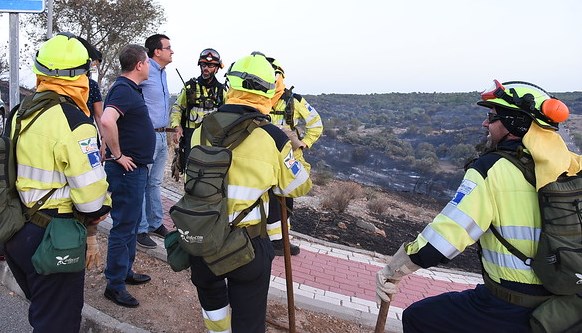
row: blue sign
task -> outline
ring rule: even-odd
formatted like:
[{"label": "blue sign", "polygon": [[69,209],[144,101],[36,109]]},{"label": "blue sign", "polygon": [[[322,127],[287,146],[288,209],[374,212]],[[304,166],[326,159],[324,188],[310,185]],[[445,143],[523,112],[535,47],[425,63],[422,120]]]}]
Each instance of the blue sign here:
[{"label": "blue sign", "polygon": [[45,0],[0,0],[0,12],[15,12],[40,13],[45,10]]}]

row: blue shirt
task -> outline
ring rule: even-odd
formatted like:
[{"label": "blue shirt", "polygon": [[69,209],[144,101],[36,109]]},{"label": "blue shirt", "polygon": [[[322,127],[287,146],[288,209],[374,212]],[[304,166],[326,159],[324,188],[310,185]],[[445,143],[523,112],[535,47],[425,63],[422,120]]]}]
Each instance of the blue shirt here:
[{"label": "blue shirt", "polygon": [[150,58],[150,67],[148,79],[144,81],[140,84],[150,117],[154,128],[163,128],[169,125],[169,117],[170,107],[169,102],[170,98],[167,84],[166,71],[154,60]]},{"label": "blue shirt", "polygon": [[131,157],[136,164],[141,165],[145,165],[153,163],[153,157],[155,146],[156,138],[153,125],[148,115],[148,110],[143,97],[141,89],[136,83],[126,77],[120,76],[116,80],[110,89],[106,97],[104,104],[104,108],[111,107],[119,111],[120,117],[117,121],[119,144],[123,155]]}]

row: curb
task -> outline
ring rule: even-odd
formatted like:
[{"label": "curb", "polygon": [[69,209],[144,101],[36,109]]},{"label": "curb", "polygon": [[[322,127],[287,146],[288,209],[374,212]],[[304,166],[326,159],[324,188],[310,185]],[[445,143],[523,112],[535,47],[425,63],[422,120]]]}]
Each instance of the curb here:
[{"label": "curb", "polygon": [[[82,318],[80,331],[90,333],[147,333],[150,332],[142,329],[120,321],[108,315],[85,303],[84,304],[82,314]],[[13,275],[5,261],[0,261],[0,283],[24,299],[26,299],[22,291],[13,276]]]}]

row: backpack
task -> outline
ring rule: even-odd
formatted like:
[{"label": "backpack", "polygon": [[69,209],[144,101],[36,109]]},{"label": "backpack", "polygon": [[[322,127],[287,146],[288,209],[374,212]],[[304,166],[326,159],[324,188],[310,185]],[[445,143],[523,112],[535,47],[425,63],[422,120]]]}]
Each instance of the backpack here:
[{"label": "backpack", "polygon": [[[54,192],[56,189],[51,190],[31,207],[25,209],[20,199],[16,186],[17,171],[16,170],[16,146],[19,135],[26,131],[46,110],[60,103],[69,102],[67,98],[51,91],[39,92],[24,98],[23,102],[12,109],[7,122],[4,133],[0,138],[0,243],[4,243],[10,239],[13,235],[23,227],[44,203]],[[21,128],[21,120],[26,118],[40,110],[35,117],[28,123],[26,127]],[[16,124],[14,135],[10,138],[11,126],[13,117],[16,117]]]},{"label": "backpack", "polygon": [[[546,289],[555,295],[571,295],[582,292],[582,171],[574,176],[561,175],[558,179],[546,185],[538,190],[538,198],[542,222],[542,228],[536,254],[533,258],[529,258],[511,244],[491,225],[491,230],[496,237],[510,252],[532,268]],[[508,160],[521,170],[527,180],[535,187],[535,175],[533,158],[522,150],[516,152],[497,150],[492,153],[500,155]]]},{"label": "backpack", "polygon": [[232,229],[251,211],[261,202],[260,198],[252,205],[243,211],[230,224],[227,207],[227,187],[228,183],[227,174],[232,161],[232,150],[237,147],[255,128],[269,124],[268,118],[257,112],[246,113],[214,112],[204,118],[201,128],[201,134],[202,142],[206,142],[211,145],[197,145],[193,147],[189,155],[185,170],[186,178],[184,186],[185,194],[176,204],[171,207],[169,213],[180,234],[179,242],[181,247],[192,256],[208,257],[217,254]]}]

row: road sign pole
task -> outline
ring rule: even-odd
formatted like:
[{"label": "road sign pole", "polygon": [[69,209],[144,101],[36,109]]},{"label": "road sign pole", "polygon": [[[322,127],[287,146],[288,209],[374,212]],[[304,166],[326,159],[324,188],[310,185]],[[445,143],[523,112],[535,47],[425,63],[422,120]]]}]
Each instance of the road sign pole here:
[{"label": "road sign pole", "polygon": [[9,55],[10,63],[9,68],[10,72],[9,85],[9,107],[11,108],[20,103],[19,74],[19,17],[18,13],[9,13]]}]

